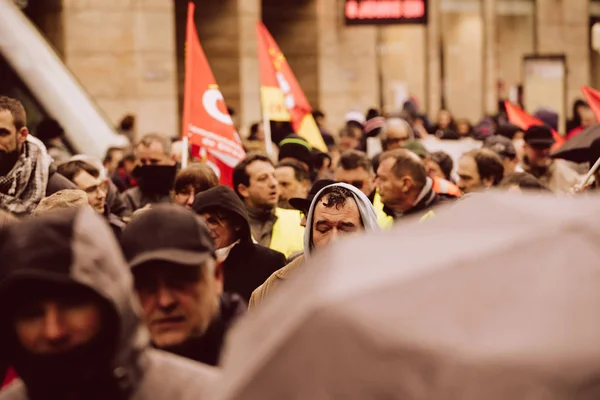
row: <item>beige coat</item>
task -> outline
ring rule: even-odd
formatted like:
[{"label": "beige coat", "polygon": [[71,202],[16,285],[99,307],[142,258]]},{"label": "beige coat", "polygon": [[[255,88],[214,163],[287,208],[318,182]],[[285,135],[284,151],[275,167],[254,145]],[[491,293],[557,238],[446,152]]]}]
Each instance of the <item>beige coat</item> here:
[{"label": "beige coat", "polygon": [[304,255],[301,255],[285,266],[272,274],[263,284],[253,291],[250,299],[248,308],[253,309],[260,303],[270,294],[271,294],[302,266],[304,263]]}]

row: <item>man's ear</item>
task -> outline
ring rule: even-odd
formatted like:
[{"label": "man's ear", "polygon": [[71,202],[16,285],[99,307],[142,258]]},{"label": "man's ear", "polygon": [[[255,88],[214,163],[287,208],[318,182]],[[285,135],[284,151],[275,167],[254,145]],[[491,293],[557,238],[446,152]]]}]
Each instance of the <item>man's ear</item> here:
[{"label": "man's ear", "polygon": [[415,185],[414,181],[412,177],[408,175],[406,175],[401,179],[401,183],[402,187],[401,189],[404,193],[408,193]]},{"label": "man's ear", "polygon": [[20,149],[25,142],[26,142],[28,134],[29,134],[28,129],[27,127],[24,127],[17,131],[17,142],[19,146]]},{"label": "man's ear", "polygon": [[245,199],[249,197],[249,193],[248,188],[246,185],[242,184],[238,184],[238,185],[237,189],[239,194]]}]

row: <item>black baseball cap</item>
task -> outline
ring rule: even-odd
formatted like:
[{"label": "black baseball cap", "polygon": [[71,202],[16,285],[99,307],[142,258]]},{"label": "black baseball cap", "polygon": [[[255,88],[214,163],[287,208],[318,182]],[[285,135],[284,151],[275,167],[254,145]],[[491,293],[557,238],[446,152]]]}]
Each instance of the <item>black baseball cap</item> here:
[{"label": "black baseball cap", "polygon": [[498,135],[492,135],[484,139],[483,144],[483,148],[488,148],[492,150],[500,156],[500,157],[514,159],[517,155],[516,150],[511,140],[504,136]]},{"label": "black baseball cap", "polygon": [[546,149],[551,147],[555,143],[553,135],[550,127],[543,125],[539,126],[532,126],[525,131],[524,138],[525,143],[529,145],[534,148],[541,149]]},{"label": "black baseball cap", "polygon": [[306,214],[308,213],[311,204],[314,198],[320,190],[332,184],[336,183],[336,181],[329,179],[323,179],[315,182],[312,186],[308,194],[307,198],[290,198],[288,201],[291,206],[296,209]]},{"label": "black baseball cap", "polygon": [[121,239],[122,250],[131,269],[152,261],[164,261],[176,264],[194,266],[200,265],[209,258],[215,258],[215,247],[208,228],[202,219],[193,212],[175,204],[161,204],[153,206],[147,211],[133,218],[123,232]]}]

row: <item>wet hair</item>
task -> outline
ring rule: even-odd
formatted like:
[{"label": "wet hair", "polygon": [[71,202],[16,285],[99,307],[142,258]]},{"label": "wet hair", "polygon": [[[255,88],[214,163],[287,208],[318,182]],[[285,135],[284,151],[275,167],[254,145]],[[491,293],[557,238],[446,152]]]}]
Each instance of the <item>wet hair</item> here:
[{"label": "wet hair", "polygon": [[265,154],[258,152],[254,153],[249,153],[244,160],[240,162],[234,167],[233,174],[233,182],[234,190],[239,197],[240,195],[237,187],[241,184],[246,186],[250,186],[250,177],[247,171],[247,167],[253,163],[258,161],[262,161],[274,165],[271,159]]},{"label": "wet hair", "polygon": [[379,165],[388,158],[393,158],[395,162],[392,168],[392,171],[395,177],[400,178],[408,174],[413,180],[418,189],[422,189],[425,185],[427,181],[427,171],[421,159],[415,154],[409,150],[403,149],[394,149],[383,153],[382,153],[379,159]]},{"label": "wet hair", "polygon": [[506,175],[499,185],[500,188],[509,188],[513,186],[518,186],[520,189],[533,191],[546,192],[551,193],[551,190],[543,184],[534,176],[528,173],[524,172],[517,172]]},{"label": "wet hair", "polygon": [[345,170],[353,170],[361,168],[370,173],[373,173],[373,166],[371,162],[365,153],[361,151],[355,150],[349,150],[342,153],[338,162],[337,167],[341,167]]},{"label": "wet hair", "polygon": [[479,175],[481,180],[492,178],[492,186],[497,186],[502,181],[504,174],[504,167],[501,159],[494,151],[486,148],[482,148],[467,152],[463,156],[471,156],[475,161]]},{"label": "wet hair", "polygon": [[26,113],[24,108],[22,104],[19,100],[5,96],[0,96],[0,111],[6,110],[10,112],[13,118],[14,125],[17,131],[26,126]]},{"label": "wet hair", "polygon": [[80,160],[75,160],[73,161],[69,161],[59,165],[57,168],[57,172],[69,180],[73,182],[74,178],[78,174],[83,170],[95,178],[98,178],[100,175],[100,171],[96,168],[90,164]]},{"label": "wet hair", "polygon": [[149,147],[154,143],[157,142],[162,145],[163,149],[163,153],[168,157],[172,156],[171,155],[171,145],[170,140],[166,137],[162,135],[155,133],[150,133],[143,136],[138,142],[135,147],[136,151],[140,146]]},{"label": "wet hair", "polygon": [[297,181],[301,182],[305,180],[310,180],[310,172],[306,168],[306,166],[302,163],[293,159],[288,159],[279,163],[274,167],[277,168],[288,167],[292,168],[294,172],[294,176]]},{"label": "wet hair", "polygon": [[179,171],[176,176],[174,183],[174,189],[175,193],[180,193],[190,185],[193,186],[195,193],[199,193],[218,186],[218,178],[212,168],[205,164],[193,164]]},{"label": "wet hair", "polygon": [[352,192],[348,189],[344,187],[336,185],[332,185],[332,186],[325,188],[316,200],[318,202],[325,198],[327,195],[327,200],[322,204],[327,208],[331,208],[335,207],[337,209],[343,208],[347,202],[347,198],[353,198]]}]

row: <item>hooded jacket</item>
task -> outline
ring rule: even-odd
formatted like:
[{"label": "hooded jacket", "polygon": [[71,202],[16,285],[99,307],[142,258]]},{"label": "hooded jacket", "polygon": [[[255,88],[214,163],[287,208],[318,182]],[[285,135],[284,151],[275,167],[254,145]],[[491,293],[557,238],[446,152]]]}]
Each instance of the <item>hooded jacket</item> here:
[{"label": "hooded jacket", "polygon": [[303,263],[309,259],[313,251],[312,234],[312,227],[317,200],[320,200],[322,193],[333,186],[338,186],[348,189],[351,193],[358,207],[364,231],[369,232],[376,232],[381,230],[378,220],[377,213],[368,197],[358,189],[351,185],[343,183],[337,183],[327,186],[322,189],[315,195],[308,211],[306,228],[304,235],[304,251],[303,255],[295,259],[283,268],[273,274],[258,288],[253,292],[249,302],[249,310],[255,307],[261,302],[286,280],[305,264]]},{"label": "hooded jacket", "polygon": [[[54,356],[36,356],[25,351],[15,337],[12,324],[7,323],[0,326],[0,352],[21,378],[0,393],[0,400],[45,399],[65,398],[155,400],[166,399],[201,399],[217,375],[213,369],[149,347],[149,335],[138,314],[140,307],[133,291],[132,276],[106,223],[89,208],[78,208],[53,212],[10,226],[0,231],[0,280],[0,316],[5,321],[11,321],[12,307],[23,295],[20,284],[37,282],[40,286],[63,285],[89,291],[100,299],[106,313],[100,333],[91,342],[98,345],[97,338],[108,338],[111,345],[103,347],[96,346],[93,351],[81,352],[87,345]],[[40,358],[44,361],[40,363],[34,361]]]},{"label": "hooded jacket", "polygon": [[224,278],[224,291],[239,294],[247,303],[253,291],[259,286],[273,273],[285,265],[285,256],[279,252],[254,243],[251,237],[251,231],[245,205],[237,195],[228,186],[217,186],[196,195],[192,208],[198,214],[219,210],[236,215],[241,223],[241,229],[238,234],[238,243],[233,246],[223,264]]}]

